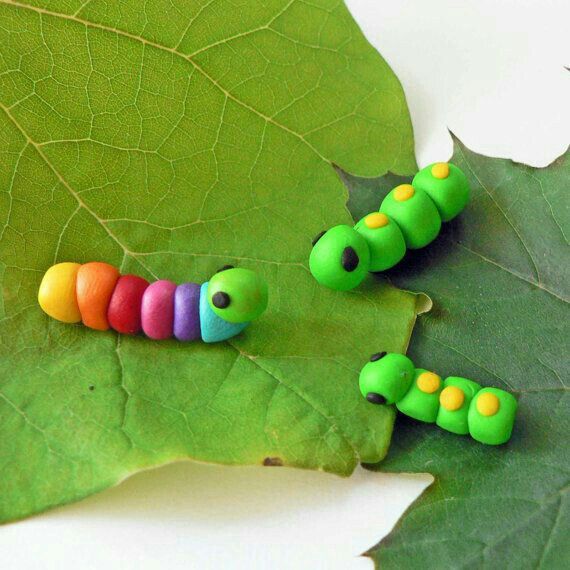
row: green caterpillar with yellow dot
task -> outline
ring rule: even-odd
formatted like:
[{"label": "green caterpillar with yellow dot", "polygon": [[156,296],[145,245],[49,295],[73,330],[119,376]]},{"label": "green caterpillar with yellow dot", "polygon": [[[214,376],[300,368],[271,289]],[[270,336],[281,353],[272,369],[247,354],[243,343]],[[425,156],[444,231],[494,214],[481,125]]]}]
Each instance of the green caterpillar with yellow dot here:
[{"label": "green caterpillar with yellow dot", "polygon": [[459,435],[469,435],[474,439],[484,444],[501,445],[510,439],[514,423],[517,406],[517,402],[513,395],[503,390],[492,387],[482,388],[477,382],[461,377],[449,377],[442,381],[441,377],[434,373],[424,369],[417,368],[409,358],[402,354],[381,352],[373,355],[368,363],[362,368],[359,379],[360,391],[367,401],[375,405],[394,404],[400,412],[414,419],[428,423],[434,423],[443,429]]},{"label": "green caterpillar with yellow dot", "polygon": [[368,272],[380,272],[395,266],[404,256],[407,249],[420,249],[432,242],[440,232],[442,222],[450,221],[464,209],[469,200],[470,190],[466,176],[456,165],[445,163],[435,163],[419,171],[410,184],[403,184],[393,189],[382,201],[379,211],[368,214],[353,227],[346,225],[339,225],[321,233],[314,239],[309,261],[310,271],[320,284],[336,290],[349,290],[359,285]]}]

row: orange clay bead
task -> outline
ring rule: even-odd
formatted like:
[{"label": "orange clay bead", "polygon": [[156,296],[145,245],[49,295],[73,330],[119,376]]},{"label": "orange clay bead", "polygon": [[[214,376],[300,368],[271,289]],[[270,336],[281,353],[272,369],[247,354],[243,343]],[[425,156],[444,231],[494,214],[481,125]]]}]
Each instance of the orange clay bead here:
[{"label": "orange clay bead", "polygon": [[119,276],[119,271],[114,267],[108,264],[100,262],[90,262],[81,266],[78,272],[76,289],[77,301],[84,325],[97,330],[105,330],[109,329],[109,324],[107,318],[107,309],[114,289]]}]

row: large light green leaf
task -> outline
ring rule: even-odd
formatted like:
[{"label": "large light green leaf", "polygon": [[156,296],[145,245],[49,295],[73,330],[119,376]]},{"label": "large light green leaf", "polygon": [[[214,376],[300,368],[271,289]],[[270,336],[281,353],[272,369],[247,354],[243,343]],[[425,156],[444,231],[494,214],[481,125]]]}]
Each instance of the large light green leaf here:
[{"label": "large light green leaf", "polygon": [[[449,375],[462,375],[515,392],[520,405],[512,439],[506,446],[492,448],[404,418],[397,420],[391,452],[379,468],[392,471],[431,472],[437,479],[390,534],[371,554],[382,568],[568,568],[570,564],[570,517],[568,497],[570,470],[568,372],[570,265],[568,234],[570,227],[569,193],[570,153],[543,170],[473,154],[457,141],[453,161],[467,173],[473,189],[473,199],[461,217],[446,226],[437,242],[411,256],[388,276],[393,283],[409,289],[426,291],[434,301],[433,311],[420,319],[412,340],[410,355],[418,365]],[[374,208],[395,180],[351,181],[351,210],[357,215]]]},{"label": "large light green leaf", "polygon": [[[350,219],[345,206],[347,193],[331,164],[362,175],[380,175],[388,169],[402,173],[414,171],[413,142],[406,103],[397,78],[364,38],[341,2],[166,1],[36,1],[30,4],[0,1],[0,203],[2,304],[0,310],[0,520],[10,520],[83,497],[113,484],[140,469],[181,458],[232,464],[282,464],[349,474],[360,461],[375,462],[384,456],[391,436],[393,412],[369,407],[359,397],[355,381],[361,359],[379,344],[396,351],[405,349],[416,314],[416,296],[374,282],[352,294],[336,294],[317,286],[306,269],[311,237],[323,228]],[[55,261],[98,259],[119,265],[122,271],[180,281],[205,280],[225,262],[257,269],[270,283],[270,305],[266,315],[232,343],[213,346],[128,338],[50,321],[38,308],[35,295],[43,272]]]}]

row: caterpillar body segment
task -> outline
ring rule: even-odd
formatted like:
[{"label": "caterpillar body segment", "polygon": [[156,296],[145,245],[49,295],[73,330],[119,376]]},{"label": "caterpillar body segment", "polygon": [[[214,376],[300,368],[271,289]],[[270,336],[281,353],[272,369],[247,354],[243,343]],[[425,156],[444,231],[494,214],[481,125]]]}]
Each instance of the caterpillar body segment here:
[{"label": "caterpillar body segment", "polygon": [[77,302],[76,289],[77,273],[81,265],[77,263],[64,262],[50,267],[43,278],[38,295],[38,300],[41,308],[51,317],[62,322],[69,323],[76,323],[81,321],[81,314]]},{"label": "caterpillar body segment", "polygon": [[430,197],[423,190],[416,188],[409,184],[404,184],[393,189],[383,200],[380,207],[380,212],[386,214],[391,222],[398,226],[403,236],[407,249],[421,249],[433,241],[439,233],[441,228],[441,220],[438,211]]},{"label": "caterpillar body segment", "polygon": [[208,293],[209,283],[205,282],[201,287],[199,306],[201,332],[202,340],[209,343],[218,342],[234,337],[247,327],[250,322],[246,321],[239,323],[233,322],[229,322],[222,318],[214,311],[208,298]]},{"label": "caterpillar body segment", "polygon": [[[407,248],[403,233],[397,223],[394,223],[386,213],[376,212],[370,214],[363,218],[354,226],[354,230],[364,238],[369,248],[369,255],[370,261],[368,270],[374,272],[378,272],[386,270],[394,266],[404,257]],[[363,261],[362,266],[367,266]]]},{"label": "caterpillar body segment", "polygon": [[336,226],[319,234],[314,240],[309,262],[311,273],[320,284],[336,290],[350,290],[362,282],[368,272],[377,272],[387,270],[401,261],[407,250],[423,248],[433,241],[440,232],[442,222],[450,221],[462,211],[468,202],[470,191],[467,179],[461,170],[453,164],[435,163],[419,171],[410,184],[403,184],[393,189],[383,200],[378,211],[368,214],[351,227],[346,225]]},{"label": "caterpillar body segment", "polygon": [[107,310],[107,316],[110,327],[122,334],[137,334],[141,329],[141,307],[143,295],[149,284],[147,280],[135,275],[122,275],[118,279]]},{"label": "caterpillar body segment", "polygon": [[359,387],[362,394],[371,404],[394,404],[400,412],[416,420],[428,423],[434,423],[443,429],[459,435],[469,435],[479,442],[490,445],[501,445],[510,439],[514,423],[517,406],[517,402],[513,395],[503,390],[491,387],[483,388],[472,380],[460,377],[449,377],[443,380],[436,373],[423,369],[416,368],[411,360],[404,355],[392,353],[377,353],[371,357],[370,361],[362,368],[359,379]]},{"label": "caterpillar body segment", "polygon": [[77,303],[83,323],[90,328],[103,331],[109,329],[107,310],[114,290],[120,275],[116,268],[106,263],[93,262],[81,265],[77,273],[76,290]]},{"label": "caterpillar body segment", "polygon": [[44,275],[38,293],[39,306],[52,318],[67,323],[82,323],[90,328],[101,330],[113,329],[122,334],[136,334],[142,332],[151,339],[159,340],[174,337],[181,341],[202,340],[207,343],[224,341],[238,334],[263,313],[268,302],[267,283],[251,270],[226,266],[204,284],[184,283],[179,285],[167,280],[159,280],[152,283],[136,275],[120,275],[117,269],[107,263],[93,262],[83,264],[64,262],[52,266]]},{"label": "caterpillar body segment", "polygon": [[468,180],[462,171],[456,166],[450,163],[435,163],[419,171],[415,176],[412,182],[412,186],[422,190],[428,194],[436,207],[441,218],[442,222],[448,222],[457,216],[465,207],[469,201],[470,191]]}]

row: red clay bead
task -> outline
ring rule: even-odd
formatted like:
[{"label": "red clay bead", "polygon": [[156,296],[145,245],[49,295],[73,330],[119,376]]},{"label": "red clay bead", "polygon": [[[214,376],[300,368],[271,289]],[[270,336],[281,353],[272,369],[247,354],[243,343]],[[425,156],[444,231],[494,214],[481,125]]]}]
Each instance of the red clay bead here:
[{"label": "red clay bead", "polygon": [[144,292],[149,285],[149,282],[142,278],[134,275],[124,275],[119,278],[112,295],[107,314],[107,318],[111,327],[117,331],[124,334],[137,334],[141,329],[141,305]]}]

